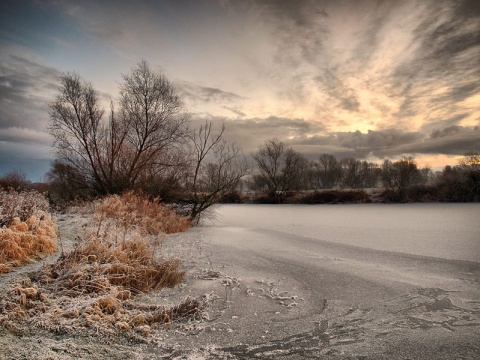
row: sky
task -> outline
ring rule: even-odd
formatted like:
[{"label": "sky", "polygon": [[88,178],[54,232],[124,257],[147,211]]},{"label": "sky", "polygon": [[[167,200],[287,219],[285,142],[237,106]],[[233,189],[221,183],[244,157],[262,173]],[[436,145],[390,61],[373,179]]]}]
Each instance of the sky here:
[{"label": "sky", "polygon": [[0,4],[0,176],[14,170],[23,172],[33,181],[43,180],[53,158],[52,139],[48,133],[49,105],[58,93],[60,76],[67,72],[75,72],[94,85],[108,111],[110,99],[116,99],[121,78],[143,59],[156,71],[164,74],[177,88],[191,117],[192,128],[208,120],[219,126],[225,124],[227,138],[241,147],[246,155],[254,153],[267,139],[278,138],[313,161],[324,153],[381,163],[386,158],[395,160],[403,156],[414,156],[419,165],[439,169],[449,164],[454,166],[465,152],[480,150],[480,1],[476,0],[200,0],[110,0],[2,0]]}]

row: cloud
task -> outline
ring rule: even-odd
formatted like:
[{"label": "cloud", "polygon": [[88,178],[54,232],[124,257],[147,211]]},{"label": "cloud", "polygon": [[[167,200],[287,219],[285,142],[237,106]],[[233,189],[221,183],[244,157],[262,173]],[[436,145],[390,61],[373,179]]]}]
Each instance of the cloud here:
[{"label": "cloud", "polygon": [[465,129],[461,126],[456,125],[452,125],[443,129],[433,131],[430,136],[431,139],[440,138],[451,136],[460,133],[461,131]]},{"label": "cloud", "polygon": [[424,133],[433,133],[439,131],[443,131],[440,129],[443,129],[457,126],[470,115],[467,113],[460,113],[453,116],[449,116],[443,119],[434,120],[426,124],[422,127],[420,131]]},{"label": "cloud", "polygon": [[124,38],[125,34],[120,25],[125,23],[122,19],[129,19],[128,14],[132,14],[140,10],[143,6],[130,7],[128,2],[117,2],[107,1],[101,2],[85,0],[80,4],[74,1],[66,0],[64,1],[52,1],[46,6],[52,6],[60,10],[71,19],[79,23],[86,30],[90,33],[108,42],[117,42]]},{"label": "cloud", "polygon": [[222,107],[230,111],[236,115],[241,118],[243,118],[247,115],[246,114],[238,109],[237,109],[233,107],[224,106]]},{"label": "cloud", "polygon": [[[414,36],[411,47],[415,49],[411,56],[400,62],[392,73],[391,82],[392,90],[402,102],[397,115],[401,118],[408,118],[428,112],[430,116],[425,119],[426,123],[439,118],[451,117],[465,111],[462,101],[479,93],[480,87],[477,81],[480,75],[480,69],[478,61],[480,57],[480,34],[478,30],[480,23],[479,17],[471,14],[478,11],[478,1],[452,1],[428,2],[428,12],[420,14],[421,20],[413,31]],[[399,93],[394,89],[400,89]]]},{"label": "cloud", "polygon": [[215,117],[220,116],[227,117],[231,117],[232,113],[237,117],[245,117],[246,115],[242,108],[246,98],[243,97],[235,93],[223,90],[219,88],[205,86],[186,81],[176,81],[175,85],[178,91],[185,103],[186,110],[191,112],[193,117]]},{"label": "cloud", "polygon": [[[308,109],[320,118],[329,118],[329,127],[334,130],[347,129],[353,123],[361,123],[361,130],[366,132],[368,124],[373,124],[377,130],[398,126],[418,129],[430,123],[479,110],[463,103],[480,93],[478,59],[480,55],[480,42],[478,5],[476,1],[384,1],[380,2],[364,1],[348,1],[342,2],[301,0],[296,2],[286,1],[255,1],[271,27],[276,46],[275,62],[269,73],[281,99],[288,99],[293,104]],[[356,114],[355,120],[348,123],[349,114]]]},{"label": "cloud", "polygon": [[52,139],[49,134],[29,128],[9,127],[10,128],[3,129],[0,133],[0,141],[8,142],[36,144],[50,146],[52,142]]},{"label": "cloud", "polygon": [[[242,146],[247,153],[255,151],[267,139],[277,137],[307,154],[331,152],[340,156],[385,157],[407,154],[461,154],[478,144],[480,85],[480,32],[480,2],[473,0],[382,0],[297,0],[194,1],[190,2],[144,0],[135,2],[86,0],[80,3],[70,0],[38,2],[33,0],[22,5],[9,5],[10,12],[4,13],[6,38],[0,42],[0,137],[9,144],[46,143],[43,133],[48,121],[48,104],[58,90],[59,66],[76,70],[107,92],[115,93],[113,81],[143,57],[173,80],[192,116],[194,127],[206,119],[227,125],[227,137]],[[8,45],[8,41],[20,43],[30,49]],[[102,94],[102,102],[107,102],[108,94]]]},{"label": "cloud", "polygon": [[242,147],[243,151],[247,154],[252,153],[257,151],[259,146],[263,145],[266,140],[276,138],[282,141],[288,141],[305,137],[309,134],[314,134],[324,130],[323,124],[310,122],[303,119],[293,119],[271,116],[273,117],[261,118],[237,119],[214,117],[196,117],[192,118],[192,127],[198,127],[206,121],[211,121],[218,126],[223,123],[226,128],[225,135],[228,140]]},{"label": "cloud", "polygon": [[198,102],[198,101],[207,103],[214,102],[233,102],[244,99],[243,97],[239,95],[232,92],[225,91],[219,88],[209,87],[200,85],[185,81],[180,81],[175,84],[177,88],[184,98],[188,100]]},{"label": "cloud", "polygon": [[346,86],[338,77],[329,70],[326,70],[323,74],[316,76],[316,81],[318,81],[320,88],[331,98],[328,100],[336,102],[336,106],[338,106],[341,108],[350,112],[358,111],[360,106],[359,100],[355,90],[350,87]]},{"label": "cloud", "polygon": [[406,132],[396,129],[389,129],[387,130],[375,131],[369,130],[366,134],[359,131],[351,132],[337,132],[330,134],[313,136],[298,142],[293,141],[293,145],[309,145],[311,150],[315,146],[328,146],[334,148],[336,154],[343,153],[355,154],[356,158],[365,158],[371,154],[379,158],[384,158],[387,153],[393,154],[397,148],[406,143],[415,143],[426,137],[422,134],[417,132]]},{"label": "cloud", "polygon": [[402,147],[403,150],[413,152],[425,154],[436,154],[436,153],[448,155],[463,155],[468,152],[480,150],[480,126],[473,127],[451,126],[440,130],[435,131],[423,142],[415,144],[407,144]]},{"label": "cloud", "polygon": [[44,146],[37,143],[20,143],[16,142],[0,141],[0,177],[12,171],[18,171],[26,174],[29,179],[33,181],[43,181],[45,173],[48,171],[51,161],[50,146]]},{"label": "cloud", "polygon": [[292,140],[292,146],[297,146],[301,149],[307,149],[310,153],[318,148],[317,155],[328,150],[336,156],[353,156],[357,158],[365,158],[374,156],[380,159],[387,157],[396,157],[411,154],[429,154],[462,155],[470,151],[478,151],[480,146],[480,127],[450,126],[433,132],[428,136],[419,132],[406,132],[396,129],[376,131],[368,131],[368,133],[354,132],[340,132],[324,135],[313,136],[299,141]]},{"label": "cloud", "polygon": [[304,61],[311,63],[315,63],[318,58],[324,53],[325,42],[329,32],[325,23],[329,16],[325,9],[325,2],[302,0],[294,2],[288,1],[267,1],[262,3],[268,10],[269,15],[276,17],[276,26],[275,30],[279,41],[279,50],[276,58],[279,63],[290,65],[294,65]]},{"label": "cloud", "polygon": [[44,65],[33,58],[29,58],[25,56],[11,54],[8,56],[1,56],[0,61],[0,129],[4,129],[10,127],[16,127],[31,128],[37,130],[45,129],[48,119],[49,114],[48,103],[53,100],[54,92],[58,91],[60,72],[51,67]]}]

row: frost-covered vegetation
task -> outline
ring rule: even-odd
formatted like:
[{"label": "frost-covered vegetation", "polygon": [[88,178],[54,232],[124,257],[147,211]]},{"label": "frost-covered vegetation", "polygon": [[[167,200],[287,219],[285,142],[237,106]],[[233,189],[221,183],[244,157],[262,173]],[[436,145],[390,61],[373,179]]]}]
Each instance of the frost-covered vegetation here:
[{"label": "frost-covered vegetation", "polygon": [[[0,296],[0,325],[10,330],[19,327],[33,329],[37,327],[57,332],[75,331],[113,335],[120,333],[134,337],[146,336],[159,325],[185,318],[195,318],[201,315],[203,302],[195,298],[187,298],[179,304],[171,306],[145,304],[137,301],[138,297],[155,290],[179,285],[185,273],[180,268],[180,259],[164,259],[157,250],[164,234],[186,230],[190,225],[190,220],[156,202],[152,202],[140,195],[128,193],[122,196],[110,196],[93,203],[93,214],[88,226],[81,231],[73,251],[61,254],[57,260],[30,274],[13,288]],[[31,215],[24,224],[17,216],[12,224],[15,232],[19,228],[26,231]]]},{"label": "frost-covered vegetation", "polygon": [[13,267],[19,266],[33,261],[34,259],[43,257],[53,253],[57,250],[57,227],[49,211],[49,205],[45,196],[33,190],[24,191],[6,190],[0,188],[0,273],[5,273],[11,271]]}]

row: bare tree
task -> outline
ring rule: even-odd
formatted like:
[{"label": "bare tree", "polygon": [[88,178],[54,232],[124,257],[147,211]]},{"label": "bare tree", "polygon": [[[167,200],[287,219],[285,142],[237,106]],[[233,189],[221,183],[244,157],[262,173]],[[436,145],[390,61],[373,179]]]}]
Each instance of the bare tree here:
[{"label": "bare tree", "polygon": [[256,176],[256,184],[264,184],[269,196],[273,199],[279,201],[282,193],[288,190],[299,188],[299,182],[303,177],[302,173],[306,167],[307,162],[302,156],[291,148],[288,148],[285,143],[277,139],[271,139],[266,142],[253,157],[257,165],[259,172]]},{"label": "bare tree", "polygon": [[118,193],[135,187],[140,179],[147,173],[161,173],[165,168],[177,165],[178,154],[188,135],[187,117],[182,110],[182,102],[174,87],[163,75],[153,72],[144,60],[132,69],[131,74],[123,76],[124,82],[121,86],[118,115],[112,103],[109,121],[103,119],[104,111],[100,106],[99,96],[91,84],[84,81],[76,74],[62,75],[60,93],[57,98],[51,105],[50,124],[49,129],[54,138],[54,144],[57,154],[57,160],[69,166],[84,179],[86,184],[94,194]]},{"label": "bare tree", "polygon": [[339,183],[341,173],[341,169],[339,164],[337,160],[333,155],[329,154],[323,154],[319,156],[319,174],[321,183],[321,187],[325,189],[331,189]]},{"label": "bare tree", "polygon": [[54,202],[60,203],[63,201],[71,201],[77,198],[81,199],[85,199],[89,197],[88,187],[83,176],[76,171],[73,167],[61,161],[55,160],[51,165],[50,169],[46,176],[49,187],[49,195]]},{"label": "bare tree", "polygon": [[0,178],[0,189],[3,188],[6,190],[10,188],[17,190],[25,190],[31,187],[32,185],[31,181],[27,179],[26,175],[24,173],[17,171],[12,171],[5,175]]},{"label": "bare tree", "polygon": [[183,105],[181,99],[173,85],[169,82],[165,76],[152,71],[146,61],[142,61],[132,71],[130,75],[123,76],[124,82],[121,86],[121,92],[120,103],[122,115],[122,122],[118,127],[126,130],[125,142],[129,153],[122,170],[128,182],[128,187],[133,187],[139,176],[147,170],[156,169],[161,172],[165,167],[173,166],[179,163],[175,160],[180,160],[177,156],[188,137],[187,115],[183,111]]},{"label": "bare tree", "polygon": [[189,213],[190,217],[193,221],[198,223],[202,214],[219,200],[221,196],[234,190],[239,183],[240,179],[248,173],[250,167],[240,148],[234,144],[227,142],[224,138],[225,127],[223,125],[219,133],[212,133],[212,122],[207,122],[198,129],[189,135],[192,146],[192,168],[187,174],[186,179],[187,201],[189,208]]},{"label": "bare tree", "polygon": [[480,156],[478,152],[465,153],[464,158],[459,161],[459,165],[455,166],[446,166],[442,172],[438,174],[433,184],[437,187],[440,201],[468,202],[475,201],[480,201]]},{"label": "bare tree", "polygon": [[105,133],[101,123],[104,111],[99,108],[98,96],[92,85],[83,81],[77,74],[64,74],[61,79],[62,86],[56,101],[51,104],[50,125],[49,129],[54,138],[54,144],[59,160],[69,165],[84,176],[94,192],[106,193],[108,188],[102,175],[103,169],[102,157],[100,153],[101,146]]},{"label": "bare tree", "polygon": [[476,151],[477,152],[469,152],[464,155],[464,158],[459,161],[459,164],[462,170],[464,181],[468,190],[470,197],[474,201],[480,201],[480,152]]},{"label": "bare tree", "polygon": [[377,164],[365,161],[362,161],[361,164],[361,170],[360,168],[362,183],[362,188],[373,188],[377,187],[381,174],[381,168]]},{"label": "bare tree", "polygon": [[354,158],[345,158],[340,160],[340,164],[342,176],[341,185],[344,188],[355,189],[362,188],[363,184],[362,177],[362,165],[361,161]]},{"label": "bare tree", "polygon": [[413,157],[402,157],[401,159],[393,163],[389,160],[385,160],[382,166],[382,179],[384,186],[388,189],[397,193],[400,200],[404,200],[406,196],[406,191],[409,186],[416,184],[420,181],[420,174],[416,163]]}]

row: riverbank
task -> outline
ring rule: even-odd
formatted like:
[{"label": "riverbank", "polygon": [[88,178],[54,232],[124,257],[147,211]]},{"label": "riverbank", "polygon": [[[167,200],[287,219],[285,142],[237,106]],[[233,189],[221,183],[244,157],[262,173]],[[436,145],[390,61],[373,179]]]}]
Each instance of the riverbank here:
[{"label": "riverbank", "polygon": [[339,204],[383,203],[451,203],[480,202],[480,197],[477,195],[470,195],[462,192],[458,193],[452,193],[451,189],[447,190],[435,185],[413,185],[403,189],[368,188],[362,189],[323,189],[304,191],[279,191],[274,194],[269,195],[262,192],[249,192],[243,193],[236,191],[226,194],[220,199],[220,203],[227,204]]}]

